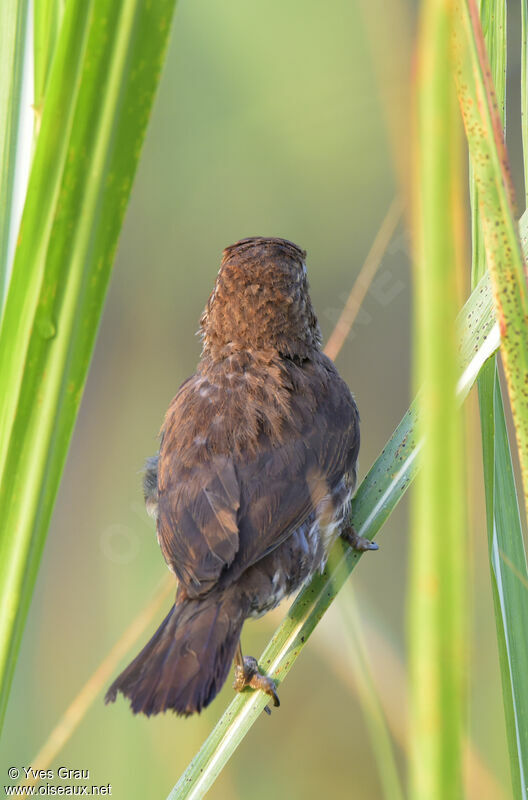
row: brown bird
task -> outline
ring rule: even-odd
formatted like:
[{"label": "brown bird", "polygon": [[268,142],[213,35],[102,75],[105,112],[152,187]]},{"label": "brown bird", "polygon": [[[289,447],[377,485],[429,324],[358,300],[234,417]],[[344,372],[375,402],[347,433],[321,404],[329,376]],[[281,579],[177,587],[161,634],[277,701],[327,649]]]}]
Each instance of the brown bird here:
[{"label": "brown bird", "polygon": [[321,352],[321,334],[308,292],[304,251],[291,242],[277,238],[246,238],[225,249],[216,283],[200,322],[204,349],[195,374],[183,383],[165,415],[159,455],[148,460],[143,484],[147,510],[156,518],[158,538],[165,560],[179,580],[174,606],[146,646],[109,688],[105,702],[114,701],[119,690],[130,699],[132,710],[150,715],[170,709],[186,716],[210,704],[224,683],[235,657],[235,690],[249,686],[266,691],[279,706],[274,681],[260,673],[256,659],[241,656],[240,635],[245,618],[265,613],[324,568],[329,549],[340,532],[357,549],[378,549],[375,544],[358,536],[346,520],[355,480],[359,443],[359,416],[354,399],[332,362]]}]

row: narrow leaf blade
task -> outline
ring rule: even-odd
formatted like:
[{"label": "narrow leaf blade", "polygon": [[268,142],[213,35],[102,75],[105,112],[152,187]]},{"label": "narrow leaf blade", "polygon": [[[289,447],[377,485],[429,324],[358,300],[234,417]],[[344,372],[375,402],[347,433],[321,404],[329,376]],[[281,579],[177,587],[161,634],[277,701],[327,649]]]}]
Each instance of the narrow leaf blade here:
[{"label": "narrow leaf blade", "polygon": [[134,0],[87,0],[83,4],[67,3],[47,86],[41,126],[0,337],[0,507],[0,601],[4,611],[0,618],[0,719],[5,709],[9,686],[54,501],[88,369],[119,234],[166,49],[175,0],[159,0],[155,4]]}]

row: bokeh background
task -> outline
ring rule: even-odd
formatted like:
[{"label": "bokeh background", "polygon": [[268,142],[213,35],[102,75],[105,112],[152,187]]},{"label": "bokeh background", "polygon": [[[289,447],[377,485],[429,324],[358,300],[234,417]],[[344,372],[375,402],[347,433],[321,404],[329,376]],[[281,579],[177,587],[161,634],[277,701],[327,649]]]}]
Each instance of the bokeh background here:
[{"label": "bokeh background", "polygon": [[[238,0],[180,0],[166,65],[126,219],[93,362],[45,550],[12,690],[0,767],[29,765],[53,726],[119,636],[151,598],[166,571],[152,523],[143,510],[140,471],[145,457],[156,452],[158,433],[167,404],[199,359],[198,320],[214,281],[223,247],[247,235],[286,236],[307,250],[311,291],[325,339],[330,334],[393,196],[409,187],[410,96],[415,18],[413,3],[335,0],[324,5],[314,0],[271,0],[265,4]],[[210,793],[210,798],[283,798],[356,797],[368,800],[381,797],[381,788],[360,705],[340,604],[352,600],[347,593],[328,613],[280,690],[282,707],[270,716],[259,719]],[[362,417],[361,479],[406,410],[410,400],[411,261],[408,235],[400,225],[336,364],[356,396]],[[123,699],[106,708],[100,696],[54,765],[90,770],[90,783],[111,784],[115,798],[164,798],[232,697],[229,683],[203,715],[187,720],[168,715],[149,720],[133,717]],[[473,622],[469,642],[468,698],[473,752],[482,769],[481,797],[509,796],[509,778],[487,558],[477,434],[467,456],[473,507],[468,525]],[[405,765],[405,606],[408,518],[405,500],[380,534],[380,552],[365,556],[352,578],[376,684],[396,734],[399,766]],[[244,627],[244,651],[258,656],[284,613],[284,608]],[[510,145],[516,165],[519,142],[514,118]],[[472,397],[468,414],[476,434],[476,404]],[[510,61],[512,92],[519,69]]]}]

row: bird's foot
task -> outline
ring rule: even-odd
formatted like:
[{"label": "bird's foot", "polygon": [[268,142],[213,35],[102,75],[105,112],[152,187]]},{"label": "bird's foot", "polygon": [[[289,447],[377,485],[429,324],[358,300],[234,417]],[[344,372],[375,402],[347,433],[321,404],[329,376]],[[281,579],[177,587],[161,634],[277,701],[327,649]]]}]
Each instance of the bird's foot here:
[{"label": "bird's foot", "polygon": [[346,525],[341,532],[341,537],[354,549],[358,551],[377,550],[380,548],[377,543],[359,535],[357,533],[352,525]]},{"label": "bird's foot", "polygon": [[[249,656],[244,656],[242,664],[235,663],[235,678],[233,684],[233,689],[239,693],[246,687],[262,690],[273,698],[273,703],[276,708],[281,705],[276,690],[275,682],[270,678],[260,672],[257,660]],[[269,706],[265,706],[265,710],[269,715],[271,712]]]}]

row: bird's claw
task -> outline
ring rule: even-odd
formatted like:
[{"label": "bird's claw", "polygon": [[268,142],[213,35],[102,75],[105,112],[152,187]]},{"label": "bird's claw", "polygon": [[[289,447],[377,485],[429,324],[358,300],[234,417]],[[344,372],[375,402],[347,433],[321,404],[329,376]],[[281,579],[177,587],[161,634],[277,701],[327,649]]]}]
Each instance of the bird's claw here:
[{"label": "bird's claw", "polygon": [[380,549],[377,543],[359,535],[357,533],[352,525],[348,525],[342,530],[341,534],[342,538],[354,549],[358,551],[376,550]]},{"label": "bird's claw", "polygon": [[[263,691],[272,697],[274,707],[280,707],[280,701],[276,689],[275,682],[270,678],[260,672],[257,661],[254,657],[248,656],[244,656],[242,665],[238,664],[235,665],[235,678],[233,684],[233,690],[239,692],[248,686],[254,689]],[[269,706],[265,706],[265,710],[269,715],[271,712]]]}]

